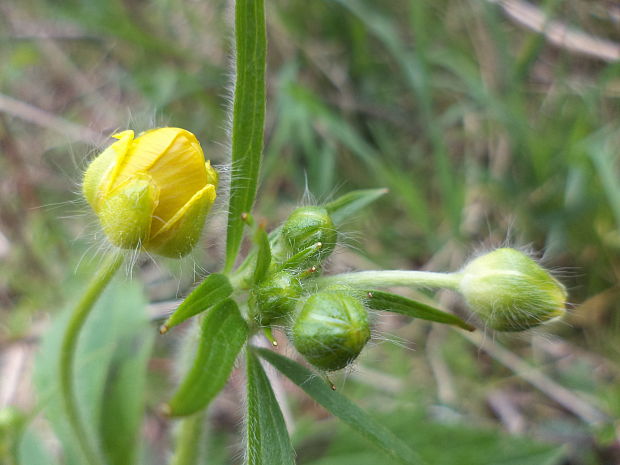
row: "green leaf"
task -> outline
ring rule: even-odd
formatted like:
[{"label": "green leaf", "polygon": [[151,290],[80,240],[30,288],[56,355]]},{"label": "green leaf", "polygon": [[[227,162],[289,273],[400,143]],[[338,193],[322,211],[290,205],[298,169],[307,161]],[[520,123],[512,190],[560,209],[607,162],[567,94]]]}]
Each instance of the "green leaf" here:
[{"label": "green leaf", "polygon": [[[461,422],[447,424],[435,421],[424,409],[416,410],[398,403],[398,410],[384,413],[377,417],[378,421],[387,426],[400,437],[410,442],[428,463],[436,465],[559,465],[564,462],[567,456],[565,447],[560,447],[556,444],[540,442],[527,437],[512,436],[502,432],[497,428],[480,428],[467,417]],[[322,458],[310,461],[307,465],[374,465],[378,463],[385,465],[395,465],[397,462],[381,456],[363,440],[348,433],[344,428],[340,427],[330,434],[331,441]],[[324,435],[324,428],[316,427],[315,432]],[[408,405],[416,404],[413,399]]]},{"label": "green leaf", "polygon": [[258,359],[252,351],[247,350],[247,405],[246,448],[247,465],[295,465],[294,451],[290,442],[284,419],[266,374]]},{"label": "green leaf", "polygon": [[269,238],[263,226],[258,226],[254,234],[254,239],[257,245],[257,256],[253,280],[255,284],[260,283],[265,277],[269,269],[271,262],[271,250]]},{"label": "green leaf", "polygon": [[208,311],[202,322],[199,346],[192,367],[185,377],[177,391],[168,404],[168,413],[172,416],[185,416],[196,412],[206,407],[224,386],[229,377],[238,354],[248,337],[248,327],[240,313],[237,304],[231,299],[227,299]]},{"label": "green leaf", "polygon": [[181,323],[191,317],[219,303],[230,296],[233,291],[232,287],[228,279],[225,275],[215,273],[210,275],[188,295],[175,311],[161,327],[160,332],[165,333],[171,328]]},{"label": "green leaf", "polygon": [[334,223],[339,224],[346,220],[388,192],[388,190],[384,188],[376,189],[358,190],[350,192],[326,204],[325,207],[330,214]]},{"label": "green leaf", "polygon": [[474,331],[475,327],[467,323],[455,315],[448,313],[421,302],[417,301],[398,295],[381,291],[372,290],[364,293],[366,306],[372,309],[389,311],[405,315],[416,318],[457,326],[470,331]]},{"label": "green leaf", "polygon": [[314,373],[292,360],[267,349],[255,349],[259,354],[282,373],[303,389],[306,393],[330,412],[342,420],[389,456],[403,464],[409,465],[424,464],[417,453],[410,449],[407,445],[340,393],[332,391],[323,380]]},{"label": "green leaf", "polygon": [[266,48],[265,20],[263,0],[237,0],[235,10],[236,68],[236,77],[233,107],[232,142],[232,175],[230,192],[225,271],[228,272],[232,270],[243,236],[243,226],[242,213],[251,211],[255,198],[263,147],[263,141],[265,106],[265,70]]},{"label": "green leaf", "polygon": [[[153,339],[153,330],[145,310],[146,304],[141,287],[137,282],[116,282],[112,283],[94,307],[81,332],[76,352],[74,385],[81,416],[89,436],[100,439],[100,446],[110,465],[134,464],[139,453],[139,433],[144,411],[145,382],[146,370]],[[43,411],[62,444],[65,465],[83,465],[82,455],[68,425],[60,397],[58,382],[58,361],[61,342],[70,312],[63,312],[44,337],[35,365],[34,382]]]},{"label": "green leaf", "polygon": [[16,461],[8,461],[5,465],[39,465],[43,464],[50,465],[55,465],[58,463],[53,454],[45,448],[45,441],[33,430],[36,428],[28,428],[23,433],[19,441]]},{"label": "green leaf", "polygon": [[140,438],[139,434],[145,405],[146,382],[148,363],[152,349],[155,335],[145,318],[142,328],[148,331],[143,331],[139,340],[135,337],[119,339],[112,363],[107,377],[103,397],[100,426],[100,440],[107,458],[107,462],[111,465],[127,465],[136,463],[139,451]]}]

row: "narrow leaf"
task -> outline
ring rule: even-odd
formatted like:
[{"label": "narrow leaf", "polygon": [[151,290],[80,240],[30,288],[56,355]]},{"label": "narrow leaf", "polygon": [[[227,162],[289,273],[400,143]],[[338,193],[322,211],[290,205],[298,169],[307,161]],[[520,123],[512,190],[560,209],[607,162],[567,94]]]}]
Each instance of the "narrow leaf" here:
[{"label": "narrow leaf", "polygon": [[[145,311],[146,304],[141,287],[137,282],[115,281],[96,304],[83,327],[76,351],[74,379],[76,393],[85,428],[90,437],[97,438],[108,465],[128,464],[140,454],[139,432],[144,413],[146,366],[153,340],[149,319]],[[63,465],[83,465],[84,461],[69,427],[60,397],[57,372],[60,347],[70,312],[63,312],[43,338],[35,365],[33,377],[41,407],[63,447]],[[114,420],[114,428],[109,427]],[[54,463],[50,460],[41,463]],[[114,411],[118,415],[113,419]]]},{"label": "narrow leaf", "polygon": [[474,331],[475,327],[467,323],[455,315],[448,313],[421,302],[417,301],[398,295],[381,291],[377,291],[373,290],[365,293],[366,297],[365,302],[366,306],[375,310],[383,310],[398,313],[412,317],[456,326],[470,331]]},{"label": "narrow leaf", "polygon": [[198,286],[191,292],[162,326],[160,330],[162,334],[166,332],[171,328],[181,323],[191,317],[219,303],[230,296],[233,290],[229,281],[225,275],[215,273],[210,275]]},{"label": "narrow leaf", "polygon": [[[100,425],[99,430],[99,437],[109,465],[122,465],[135,464],[140,454],[140,432],[143,419],[147,389],[147,370],[154,340],[154,334],[143,310],[141,325],[134,323],[131,333],[116,342],[116,350],[107,377],[103,394]],[[133,313],[137,310],[130,307]]]},{"label": "narrow leaf", "polygon": [[247,350],[247,392],[246,461],[247,465],[295,465],[294,451],[290,442],[284,419],[268,379],[259,360],[252,351]]},{"label": "narrow leaf", "polygon": [[259,283],[263,280],[269,269],[271,262],[271,248],[269,239],[264,227],[258,226],[254,234],[254,239],[257,246],[257,257],[253,279],[254,283]]},{"label": "narrow leaf", "polygon": [[225,271],[228,272],[232,270],[243,236],[243,226],[242,213],[251,211],[255,198],[263,147],[263,140],[265,105],[265,67],[266,47],[265,20],[263,0],[237,0],[235,10],[236,68],[236,77],[233,107],[232,142],[232,175],[230,192]]},{"label": "narrow leaf", "polygon": [[388,192],[384,187],[380,189],[372,189],[352,191],[328,203],[325,207],[331,215],[332,219],[336,224],[340,224],[344,221],[349,218],[374,201]]},{"label": "narrow leaf", "polygon": [[337,392],[332,391],[323,380],[314,373],[292,360],[269,350],[263,349],[255,349],[261,356],[301,388],[311,397],[331,413],[339,418],[389,456],[406,465],[415,465],[424,463],[420,457],[403,442],[369,415],[350,401],[349,399]]},{"label": "narrow leaf", "polygon": [[223,387],[228,379],[238,354],[248,337],[248,330],[247,325],[240,313],[237,304],[231,299],[227,299],[208,311],[202,322],[199,346],[192,367],[185,377],[176,393],[168,404],[167,412],[172,416],[182,416],[194,413],[206,407]]}]

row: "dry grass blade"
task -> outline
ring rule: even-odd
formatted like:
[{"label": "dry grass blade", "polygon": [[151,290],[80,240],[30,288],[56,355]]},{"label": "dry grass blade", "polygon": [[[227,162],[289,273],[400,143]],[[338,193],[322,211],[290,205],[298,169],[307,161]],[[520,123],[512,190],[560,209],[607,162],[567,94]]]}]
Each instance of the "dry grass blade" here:
[{"label": "dry grass blade", "polygon": [[501,345],[487,338],[481,333],[466,333],[459,331],[461,335],[484,351],[494,359],[508,368],[520,377],[535,387],[586,423],[592,425],[600,425],[608,422],[610,417],[593,405],[566,388],[558,384],[543,373]]},{"label": "dry grass blade", "polygon": [[81,141],[89,144],[98,146],[103,145],[107,142],[108,138],[98,132],[86,127],[73,123],[46,111],[3,94],[0,94],[0,111],[42,127],[49,129],[62,134],[73,140]]},{"label": "dry grass blade", "polygon": [[550,43],[574,53],[577,53],[608,62],[614,62],[620,60],[620,44],[594,36],[590,35],[571,27],[560,21],[550,19],[542,10],[526,1],[520,0],[488,0],[492,3],[497,3],[511,19],[533,31],[543,34]]}]

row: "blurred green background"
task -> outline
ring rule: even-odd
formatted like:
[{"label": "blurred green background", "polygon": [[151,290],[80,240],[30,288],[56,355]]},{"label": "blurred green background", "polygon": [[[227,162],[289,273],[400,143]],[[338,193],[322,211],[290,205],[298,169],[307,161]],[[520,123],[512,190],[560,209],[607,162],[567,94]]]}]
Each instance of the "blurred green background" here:
[{"label": "blurred green background", "polygon": [[[569,288],[571,308],[565,321],[521,335],[465,334],[396,316],[377,316],[375,344],[366,350],[354,368],[335,377],[339,388],[421,451],[430,464],[605,465],[620,463],[620,325],[618,274],[620,270],[620,191],[618,157],[620,102],[620,2],[601,0],[488,0],[273,0],[266,3],[269,47],[266,149],[256,215],[273,228],[300,202],[325,201],[351,189],[387,187],[390,192],[346,227],[345,239],[331,265],[333,270],[381,268],[456,270],[474,253],[504,244],[532,249]],[[209,159],[222,166],[228,161],[227,133],[231,86],[231,6],[224,0],[5,0],[0,5],[0,464],[77,464],[55,396],[54,353],[62,326],[62,310],[72,303],[106,248],[78,191],[83,167],[116,130],[169,125],[187,128],[198,136]],[[217,270],[222,260],[225,196],[222,191],[219,211],[209,222],[202,249],[180,263],[140,257],[99,306],[81,346],[79,388],[93,432],[97,431],[110,464],[164,464],[171,454],[175,426],[156,410],[175,385],[178,345],[195,341],[189,330],[155,338],[156,323],[204,272]],[[374,464],[383,458],[283,380],[278,387],[301,464]],[[238,372],[208,412],[204,464],[241,463],[243,375]],[[439,303],[462,314],[466,311],[455,295],[439,293]],[[546,36],[532,30],[547,23]]]}]

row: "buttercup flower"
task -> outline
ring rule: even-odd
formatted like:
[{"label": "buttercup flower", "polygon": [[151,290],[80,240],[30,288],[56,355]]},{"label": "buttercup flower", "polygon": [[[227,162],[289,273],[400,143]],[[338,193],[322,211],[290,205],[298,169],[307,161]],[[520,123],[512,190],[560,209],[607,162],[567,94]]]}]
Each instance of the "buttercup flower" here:
[{"label": "buttercup flower", "polygon": [[147,251],[169,257],[178,257],[189,253],[198,241],[207,215],[215,199],[218,176],[209,161],[205,162],[203,151],[196,137],[186,130],[177,128],[160,128],[144,132],[135,138],[132,129],[113,135],[117,140],[92,161],[85,173],[83,181],[83,194],[98,217],[104,231],[111,243],[121,248],[130,249],[140,248]]}]

